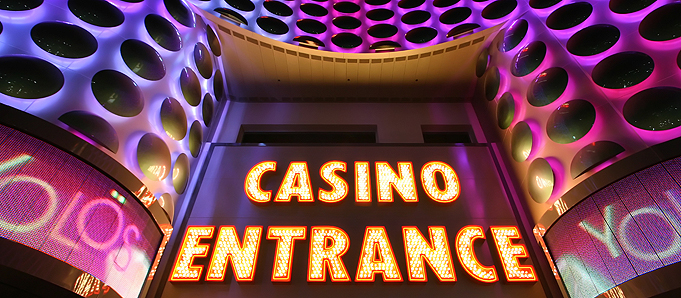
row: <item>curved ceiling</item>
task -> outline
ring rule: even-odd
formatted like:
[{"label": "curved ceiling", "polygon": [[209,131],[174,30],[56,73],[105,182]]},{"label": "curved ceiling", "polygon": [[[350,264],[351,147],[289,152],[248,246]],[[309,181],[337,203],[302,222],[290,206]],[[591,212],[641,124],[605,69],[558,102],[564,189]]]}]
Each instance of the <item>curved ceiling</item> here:
[{"label": "curved ceiling", "polygon": [[495,26],[520,15],[529,9],[528,3],[524,1],[510,0],[349,0],[342,1],[312,0],[188,0],[193,4],[215,16],[228,19],[253,32],[277,40],[297,45],[300,39],[313,40],[322,50],[347,53],[374,52],[375,49],[388,47],[397,50],[406,50],[422,48],[438,44]]},{"label": "curved ceiling", "polygon": [[341,53],[318,50],[274,40],[250,31],[203,11],[203,16],[217,25],[222,48],[226,82],[232,100],[258,102],[464,102],[472,97],[476,80],[475,69],[476,57],[481,46],[488,44],[489,37],[497,32],[498,26],[458,39],[432,46],[408,51],[369,53]]}]

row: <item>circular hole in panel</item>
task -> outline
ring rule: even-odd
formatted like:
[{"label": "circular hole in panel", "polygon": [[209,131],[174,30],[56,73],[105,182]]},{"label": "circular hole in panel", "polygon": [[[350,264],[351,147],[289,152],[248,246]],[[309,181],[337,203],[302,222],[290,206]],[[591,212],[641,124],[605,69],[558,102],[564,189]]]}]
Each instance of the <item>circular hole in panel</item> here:
[{"label": "circular hole in panel", "polygon": [[430,27],[420,27],[411,30],[405,34],[405,38],[410,42],[415,43],[425,43],[432,40],[437,36],[438,32],[437,30]]},{"label": "circular hole in panel", "polygon": [[439,17],[439,21],[444,24],[455,24],[463,21],[467,19],[472,14],[472,10],[467,7],[456,7],[446,11]]},{"label": "circular hole in panel", "polygon": [[172,180],[173,186],[175,190],[178,194],[182,194],[186,189],[188,183],[189,177],[190,166],[189,165],[189,160],[186,154],[182,153],[177,158],[173,166],[172,174]]},{"label": "circular hole in panel", "polygon": [[1,34],[3,30],[3,26],[1,22],[0,23],[0,34]]},{"label": "circular hole in panel", "polygon": [[592,72],[592,79],[598,85],[605,88],[614,89],[626,88],[637,84],[643,81],[650,76],[654,68],[654,63],[652,57],[640,52],[622,52],[610,56],[604,59],[595,66]]},{"label": "circular hole in panel", "polygon": [[360,27],[362,23],[359,19],[353,17],[347,16],[341,16],[333,19],[332,22],[336,27],[343,29],[354,29]]},{"label": "circular hole in panel", "polygon": [[185,6],[181,0],[164,0],[165,7],[172,17],[181,24],[187,27],[194,27],[195,23],[195,18],[194,13],[190,9]]},{"label": "circular hole in panel", "polygon": [[566,45],[567,50],[571,53],[578,56],[589,56],[601,53],[609,49],[619,40],[620,32],[617,27],[606,24],[600,24],[587,27],[574,34],[568,41]]},{"label": "circular hole in panel", "polygon": [[64,114],[59,117],[59,120],[88,138],[93,141],[114,153],[118,152],[119,145],[119,141],[116,130],[104,119],[96,115],[83,111],[72,111]]},{"label": "circular hole in panel", "polygon": [[24,11],[33,9],[38,7],[43,4],[43,0],[0,0],[0,10],[13,11]]},{"label": "circular hole in panel", "polygon": [[398,28],[392,25],[388,24],[378,24],[373,26],[368,29],[368,34],[373,37],[380,38],[386,38],[394,35],[398,32]]},{"label": "circular hole in panel", "polygon": [[154,41],[162,47],[170,51],[179,51],[182,46],[182,41],[178,31],[174,25],[161,16],[154,14],[150,14],[146,16],[144,21],[146,30]]},{"label": "circular hole in panel", "polygon": [[515,112],[515,104],[514,99],[511,93],[507,92],[500,97],[498,104],[496,112],[497,116],[497,122],[498,126],[502,129],[507,129],[513,121]]},{"label": "circular hole in panel", "polygon": [[529,3],[530,7],[534,8],[535,9],[542,9],[550,7],[562,1],[560,0],[530,0]]},{"label": "circular hole in panel", "polygon": [[193,54],[195,63],[200,74],[203,78],[209,79],[213,72],[213,63],[209,52],[206,46],[202,43],[198,42],[195,46]]},{"label": "circular hole in panel", "polygon": [[191,153],[193,157],[198,157],[201,146],[203,139],[203,133],[202,128],[200,122],[197,120],[192,123],[189,132],[188,141],[188,145]]},{"label": "circular hole in panel", "polygon": [[493,2],[488,5],[482,10],[481,15],[483,18],[492,20],[501,18],[506,16],[512,12],[517,6],[516,0],[498,0]]},{"label": "circular hole in panel", "polygon": [[393,41],[387,40],[382,41],[376,42],[370,45],[370,49],[379,51],[382,50],[393,50],[401,47],[401,44],[398,43]]},{"label": "circular hole in panel", "polygon": [[571,177],[574,179],[578,177],[606,161],[614,157],[620,153],[624,152],[624,148],[619,144],[609,141],[598,141],[589,144],[579,150],[572,160],[570,168]]},{"label": "circular hole in panel", "polygon": [[316,20],[310,19],[301,19],[296,22],[297,27],[305,32],[312,34],[320,34],[326,32],[327,28],[324,24]]},{"label": "circular hole in panel", "polygon": [[500,46],[500,51],[507,52],[515,48],[522,40],[526,35],[528,31],[528,22],[523,19],[519,19],[512,24],[505,32],[504,36],[503,41]]},{"label": "circular hole in panel", "polygon": [[249,23],[247,19],[239,13],[233,10],[226,8],[222,7],[218,7],[213,10],[213,11],[219,13],[220,17],[228,19],[245,25],[248,26]]},{"label": "circular hole in panel", "polygon": [[180,84],[183,95],[185,99],[189,104],[193,106],[197,106],[200,102],[201,98],[201,88],[200,83],[198,78],[192,69],[188,67],[184,67],[181,73]]},{"label": "circular hole in panel", "polygon": [[144,100],[141,90],[135,82],[124,74],[114,70],[101,70],[94,75],[91,82],[91,88],[95,97],[101,105],[109,111],[119,116],[130,117],[138,115],[142,110],[144,106]]},{"label": "circular hole in panel", "polygon": [[672,129],[681,125],[681,89],[674,87],[654,87],[638,92],[627,100],[623,108],[623,115],[628,123],[638,128],[651,131],[656,131]]},{"label": "circular hole in panel", "polygon": [[430,19],[431,14],[429,12],[421,10],[414,10],[416,11],[411,11],[403,15],[401,19],[402,23],[408,24],[411,25],[419,24],[425,22],[429,19]]},{"label": "circular hole in panel", "polygon": [[655,2],[655,0],[610,0],[609,5],[610,10],[616,13],[621,14],[626,14],[636,12],[646,8]]},{"label": "circular hole in panel", "polygon": [[212,121],[214,109],[214,102],[212,96],[208,93],[206,93],[203,99],[202,104],[202,117],[204,122],[206,126],[210,126],[210,125]]},{"label": "circular hole in panel", "polygon": [[179,102],[175,99],[171,97],[166,97],[161,105],[160,114],[161,122],[164,130],[169,137],[175,140],[182,140],[186,136],[187,130],[187,118],[184,110]]},{"label": "circular hole in panel", "polygon": [[209,26],[207,24],[206,28],[207,36],[207,40],[210,48],[213,54],[218,57],[221,56],[221,48],[219,40],[213,29]]},{"label": "circular hole in panel", "polygon": [[311,3],[300,4],[300,10],[301,10],[305,13],[311,16],[315,16],[319,17],[324,16],[328,14],[328,10],[325,8],[317,4]]},{"label": "circular hole in panel", "polygon": [[593,8],[591,4],[587,2],[578,2],[576,3],[568,4],[561,7],[552,12],[546,20],[546,25],[550,28],[556,30],[562,30],[574,27],[582,23],[591,15]]},{"label": "circular hole in panel", "polygon": [[518,162],[522,162],[526,160],[530,155],[532,150],[533,144],[533,139],[532,132],[528,124],[523,121],[521,121],[516,124],[512,130],[511,135],[511,153],[514,160]]},{"label": "circular hole in panel", "polygon": [[453,37],[453,40],[454,39],[469,35],[475,32],[473,31],[481,26],[480,25],[473,23],[466,23],[457,26],[452,29],[447,33],[446,37]]},{"label": "circular hole in panel", "polygon": [[93,25],[103,27],[115,27],[121,25],[124,21],[125,18],[123,13],[113,5],[103,0],[68,0],[68,7],[73,14],[82,20]]},{"label": "circular hole in panel", "polygon": [[339,33],[332,36],[331,41],[336,45],[342,48],[353,48],[357,47],[361,45],[363,41],[362,38],[354,34],[350,33]]},{"label": "circular hole in panel", "polygon": [[276,15],[285,17],[290,16],[293,14],[293,10],[287,5],[284,3],[278,1],[272,0],[265,0],[267,1],[263,2],[263,6],[270,12]]},{"label": "circular hole in panel", "polygon": [[394,12],[392,10],[386,9],[380,8],[382,9],[375,9],[370,11],[366,13],[366,17],[371,20],[378,21],[388,20],[394,16]]},{"label": "circular hole in panel", "polygon": [[408,9],[415,8],[425,3],[425,0],[401,0],[398,2],[398,6],[401,8]]},{"label": "circular hole in panel", "polygon": [[536,69],[541,63],[544,59],[546,54],[546,46],[543,42],[539,41],[534,41],[518,52],[515,56],[512,62],[511,68],[511,72],[514,76],[519,77],[527,75]]},{"label": "circular hole in panel", "polygon": [[293,38],[293,41],[298,42],[299,42],[299,44],[309,45],[313,47],[325,47],[324,43],[318,39],[314,37],[305,35],[301,35]]},{"label": "circular hole in panel", "polygon": [[147,178],[158,181],[166,178],[170,172],[171,164],[171,156],[168,148],[164,141],[157,136],[151,133],[146,133],[140,140],[137,147],[137,161],[141,171]]},{"label": "circular hole in panel", "polygon": [[129,3],[140,3],[144,1],[145,0],[121,0],[121,1]]},{"label": "circular hole in panel", "polygon": [[434,0],[432,4],[436,7],[442,8],[450,6],[455,4],[459,2],[461,0]]},{"label": "circular hole in panel", "polygon": [[168,215],[172,224],[174,212],[174,203],[172,197],[169,193],[165,193],[159,196],[158,195],[158,200],[161,206],[165,211]]},{"label": "circular hole in panel", "polygon": [[338,2],[333,5],[333,8],[337,11],[344,13],[354,13],[360,10],[360,6],[352,2],[344,1],[340,2]]},{"label": "circular hole in panel", "polygon": [[218,101],[219,101],[223,98],[224,94],[224,90],[223,79],[220,69],[216,69],[216,71],[213,77],[213,89],[214,93],[213,93]]},{"label": "circular hole in panel", "polygon": [[646,16],[641,22],[639,26],[639,32],[642,37],[648,40],[655,41],[665,41],[677,38],[681,35],[681,8],[681,3],[676,2],[664,5],[656,9]]},{"label": "circular hole in panel", "polygon": [[31,30],[31,38],[40,48],[51,54],[62,57],[69,58],[81,58],[89,56],[95,53],[98,47],[97,39],[86,30],[78,26],[59,22],[44,22],[35,25]]},{"label": "circular hole in panel", "polygon": [[365,4],[366,3],[370,5],[379,6],[377,5],[382,5],[386,4],[390,2],[390,0],[365,0]]},{"label": "circular hole in panel", "polygon": [[289,30],[288,26],[282,21],[278,19],[272,17],[262,16],[264,17],[259,17],[256,21],[259,27],[265,31],[269,33],[277,35],[281,35],[286,34]]},{"label": "circular hole in panel", "polygon": [[681,50],[677,55],[677,60],[676,58],[677,65],[681,70]]},{"label": "circular hole in panel", "polygon": [[236,9],[247,12],[253,11],[255,9],[255,5],[252,1],[248,0],[224,0],[226,3]]},{"label": "circular hole in panel", "polygon": [[9,55],[0,57],[0,92],[6,95],[18,98],[29,99],[34,99],[46,97],[57,93],[64,86],[64,78],[62,72],[52,64],[48,62],[38,58],[27,56]]},{"label": "circular hole in panel", "polygon": [[120,50],[123,60],[132,71],[141,77],[150,80],[160,80],[165,76],[166,70],[161,57],[152,47],[141,41],[133,39],[128,39],[121,44]]},{"label": "circular hole in panel", "polygon": [[481,52],[478,56],[476,64],[476,75],[478,78],[482,76],[487,68],[487,67],[489,63],[489,50],[485,49],[481,51]]},{"label": "circular hole in panel", "polygon": [[591,103],[585,100],[579,99],[566,102],[561,105],[552,113],[547,122],[547,134],[552,141],[561,144],[566,144],[574,142],[580,139],[589,132],[595,122],[596,114],[595,109]]},{"label": "circular hole in panel", "polygon": [[546,70],[539,74],[533,81],[528,88],[527,99],[532,106],[540,107],[545,106],[553,102],[561,96],[567,87],[569,77],[567,72],[562,68],[558,67],[554,67]]},{"label": "circular hole in panel", "polygon": [[485,97],[488,101],[492,101],[498,93],[500,85],[501,80],[500,73],[497,67],[491,67],[487,72],[485,76],[484,87],[484,91]]},{"label": "circular hole in panel", "polygon": [[538,203],[541,204],[545,203],[550,197],[554,187],[555,180],[553,171],[549,163],[544,158],[537,158],[531,163],[527,173],[527,178],[526,178],[528,190],[533,200]]}]

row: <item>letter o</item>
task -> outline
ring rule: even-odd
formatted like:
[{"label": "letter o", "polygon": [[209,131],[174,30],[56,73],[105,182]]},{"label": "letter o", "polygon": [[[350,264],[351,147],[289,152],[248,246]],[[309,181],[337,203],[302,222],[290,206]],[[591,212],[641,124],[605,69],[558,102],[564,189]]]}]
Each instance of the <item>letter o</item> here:
[{"label": "letter o", "polygon": [[57,205],[57,199],[56,192],[53,187],[43,180],[28,176],[21,175],[17,176],[4,178],[0,180],[0,189],[4,189],[7,185],[18,182],[26,182],[35,184],[39,186],[48,194],[50,201],[48,207],[40,217],[32,222],[24,224],[16,225],[8,222],[0,218],[0,228],[7,230],[12,229],[16,232],[23,233],[29,232],[43,226],[51,219],[55,212]]},{"label": "letter o", "polygon": [[[123,222],[123,216],[122,211],[118,205],[111,201],[106,199],[97,199],[86,204],[81,210],[78,216],[77,223],[78,232],[81,234],[81,239],[87,244],[94,248],[101,250],[107,249],[115,243],[122,231],[124,223]],[[116,231],[113,237],[111,237],[105,242],[98,242],[91,238],[85,230],[85,216],[90,209],[97,205],[105,205],[110,207],[116,211],[118,222],[117,221]]]},{"label": "letter o", "polygon": [[[631,216],[625,217],[620,223],[618,227],[618,232],[623,249],[638,258],[647,261],[651,261],[659,259],[663,259],[674,255],[679,252],[681,243],[681,237],[678,233],[674,232],[675,237],[672,244],[664,251],[654,254],[646,253],[633,246],[630,242],[625,231],[626,228],[630,221],[636,216],[646,214],[654,215],[661,218],[666,222],[667,220],[665,215],[659,210],[649,207],[644,207],[630,213]],[[674,227],[670,225],[670,228],[675,231]]]},{"label": "letter o", "polygon": [[[427,195],[436,202],[445,203],[449,203],[455,201],[458,197],[460,193],[460,183],[456,172],[446,163],[438,161],[432,161],[427,163],[422,167],[421,174],[421,181]],[[442,174],[445,184],[444,190],[439,189],[436,182],[436,173],[440,172]]]}]

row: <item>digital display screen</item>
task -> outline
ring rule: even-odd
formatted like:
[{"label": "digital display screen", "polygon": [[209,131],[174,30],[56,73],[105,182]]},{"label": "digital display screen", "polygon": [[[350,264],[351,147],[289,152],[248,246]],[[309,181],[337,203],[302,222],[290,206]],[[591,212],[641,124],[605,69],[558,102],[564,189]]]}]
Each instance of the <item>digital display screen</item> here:
[{"label": "digital display screen", "polygon": [[681,157],[655,165],[631,175],[595,193],[575,206],[563,215],[545,234],[545,241],[566,287],[572,297],[594,297],[635,277],[681,260],[681,179]]},{"label": "digital display screen", "polygon": [[51,145],[5,126],[0,126],[0,236],[43,252],[90,274],[105,283],[123,297],[137,297],[145,280],[163,235],[143,206],[129,193],[103,174],[79,159]]}]

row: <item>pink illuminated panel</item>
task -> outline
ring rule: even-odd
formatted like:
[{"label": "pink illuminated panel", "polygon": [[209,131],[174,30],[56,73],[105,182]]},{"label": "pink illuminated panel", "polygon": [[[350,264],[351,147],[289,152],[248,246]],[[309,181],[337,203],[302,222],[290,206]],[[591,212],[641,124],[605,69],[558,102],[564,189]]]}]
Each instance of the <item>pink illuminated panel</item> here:
[{"label": "pink illuminated panel", "polygon": [[43,252],[90,274],[108,285],[123,297],[136,297],[146,278],[163,236],[143,206],[130,194],[104,175],[78,159],[50,145],[4,126],[0,126],[0,236]]}]

